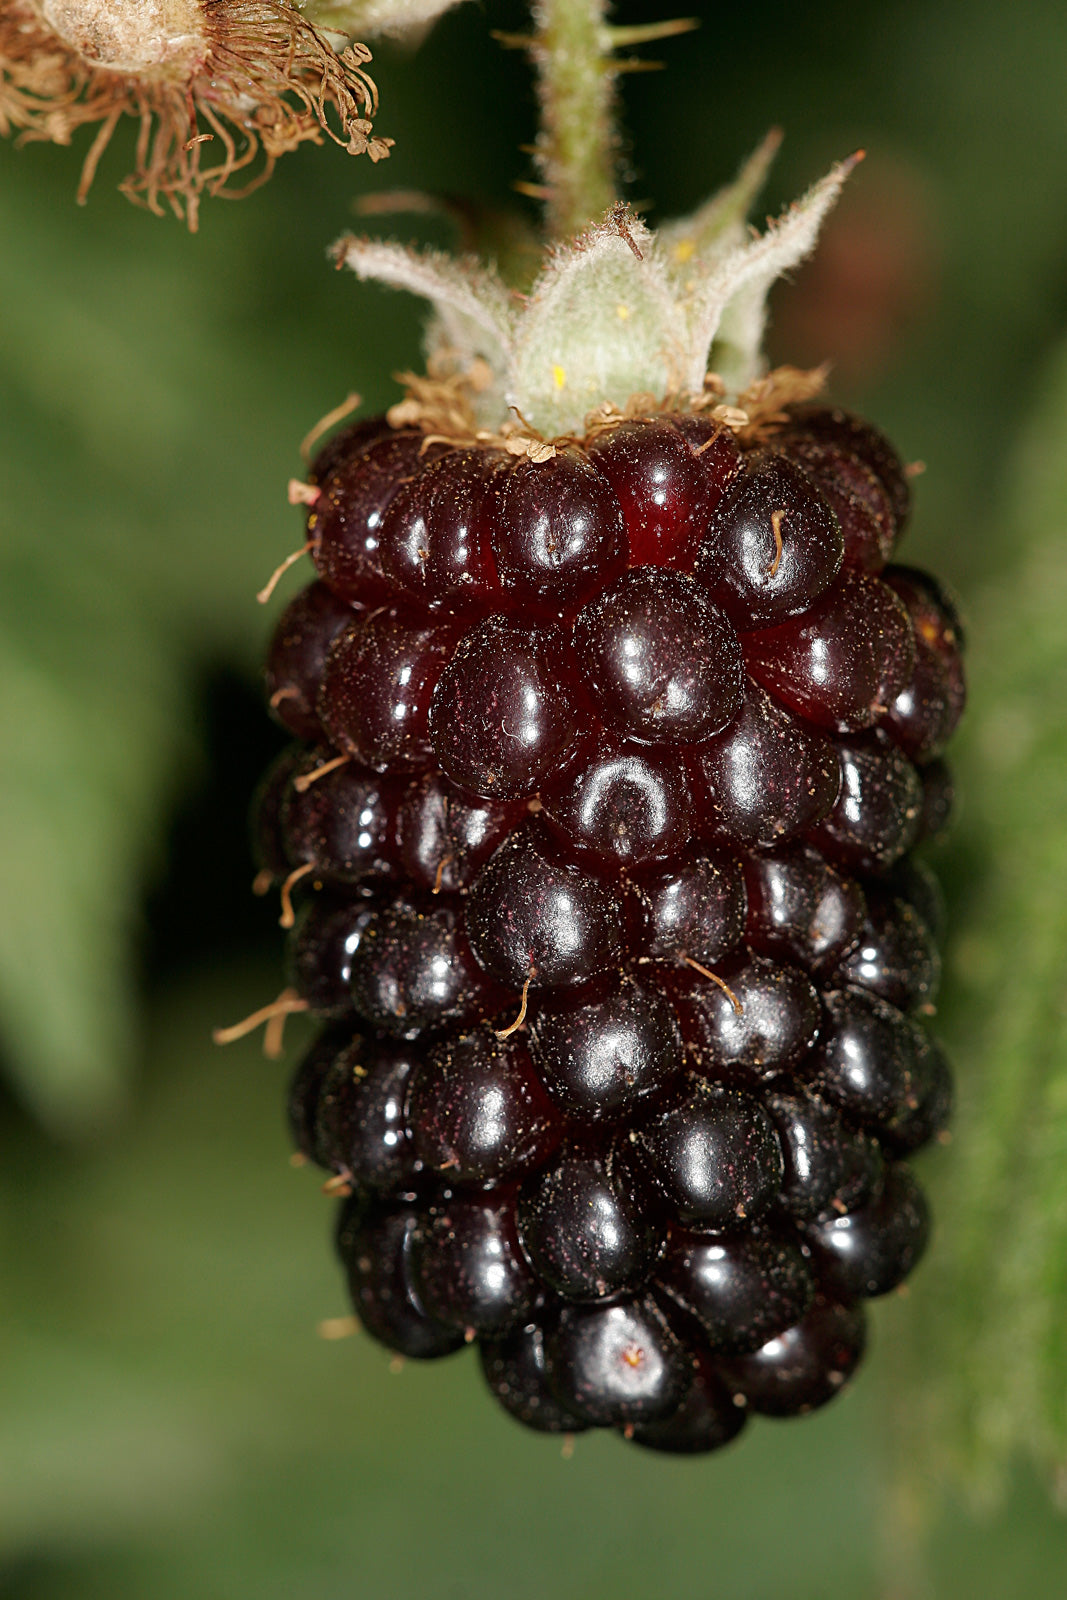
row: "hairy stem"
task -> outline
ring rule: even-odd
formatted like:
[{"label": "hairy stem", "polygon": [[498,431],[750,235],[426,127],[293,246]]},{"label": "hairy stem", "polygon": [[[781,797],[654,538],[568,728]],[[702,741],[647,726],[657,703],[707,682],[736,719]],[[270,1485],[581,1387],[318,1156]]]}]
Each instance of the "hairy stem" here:
[{"label": "hairy stem", "polygon": [[535,0],[532,7],[536,31],[531,53],[537,67],[541,117],[537,156],[546,187],[547,225],[551,238],[564,238],[577,232],[612,205],[616,197],[614,178],[616,139],[614,111],[616,78],[610,67],[611,35],[605,23],[607,0]]}]

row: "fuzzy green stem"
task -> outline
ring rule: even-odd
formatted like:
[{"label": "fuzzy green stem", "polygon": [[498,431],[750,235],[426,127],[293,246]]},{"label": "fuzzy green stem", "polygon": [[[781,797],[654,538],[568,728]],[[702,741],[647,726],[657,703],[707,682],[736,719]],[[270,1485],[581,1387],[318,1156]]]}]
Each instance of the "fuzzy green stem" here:
[{"label": "fuzzy green stem", "polygon": [[609,69],[611,38],[605,23],[607,0],[534,0],[532,8],[536,32],[531,50],[538,74],[538,87],[541,106],[541,130],[538,141],[538,162],[546,187],[547,229],[551,238],[560,239],[575,234],[610,207],[615,202],[615,74]]}]

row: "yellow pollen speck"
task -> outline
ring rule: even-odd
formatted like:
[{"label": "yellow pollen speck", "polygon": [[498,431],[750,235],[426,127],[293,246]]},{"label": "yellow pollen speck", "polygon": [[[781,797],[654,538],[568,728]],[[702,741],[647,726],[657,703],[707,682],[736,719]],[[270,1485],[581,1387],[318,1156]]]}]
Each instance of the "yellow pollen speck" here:
[{"label": "yellow pollen speck", "polygon": [[631,315],[631,311],[629,307],[622,303],[616,305],[616,314],[620,321],[628,321]]},{"label": "yellow pollen speck", "polygon": [[554,364],[552,370],[553,380],[557,389],[561,390],[565,387],[566,377],[564,368],[558,364]]},{"label": "yellow pollen speck", "polygon": [[674,247],[674,254],[675,260],[679,263],[684,263],[690,260],[694,254],[695,250],[695,242],[690,238],[680,240]]}]

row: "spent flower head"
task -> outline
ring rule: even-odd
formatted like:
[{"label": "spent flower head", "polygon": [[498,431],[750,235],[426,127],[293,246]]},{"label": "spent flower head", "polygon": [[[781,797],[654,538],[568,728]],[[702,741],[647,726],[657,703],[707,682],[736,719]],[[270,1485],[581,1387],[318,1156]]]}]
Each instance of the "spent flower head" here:
[{"label": "spent flower head", "polygon": [[367,154],[375,162],[387,155],[392,142],[373,133],[378,93],[366,69],[372,55],[364,43],[336,44],[285,0],[9,0],[0,10],[0,134],[67,145],[84,125],[97,130],[84,161],[78,198],[85,200],[100,159],[123,116],[139,121],[134,169],[121,186],[128,196],[159,213],[167,204],[195,230],[201,195],[244,192],[268,178],[278,157],[306,141],[320,142],[324,134],[353,154]]}]

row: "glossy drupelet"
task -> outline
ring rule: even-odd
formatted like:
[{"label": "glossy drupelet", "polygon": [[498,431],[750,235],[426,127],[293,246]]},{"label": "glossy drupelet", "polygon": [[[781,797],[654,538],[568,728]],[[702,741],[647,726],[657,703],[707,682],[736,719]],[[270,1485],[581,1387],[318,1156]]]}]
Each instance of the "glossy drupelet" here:
[{"label": "glossy drupelet", "polygon": [[752,1414],[799,1415],[837,1395],[864,1353],[864,1301],[896,1288],[920,1258],[930,1229],[925,1197],[904,1160],[942,1133],[952,1105],[951,1072],[924,1025],[936,1001],[943,913],[936,881],[912,848],[945,826],[953,788],[942,753],[963,708],[962,630],[953,601],[929,575],[891,562],[909,511],[908,479],[891,447],[870,424],[830,407],[802,406],[746,437],[701,414],[628,420],[538,462],[487,449],[453,448],[375,419],[337,434],[312,463],[309,547],[319,578],[285,607],[269,652],[266,690],[275,715],[297,740],[266,777],[256,809],[257,882],[286,884],[290,980],[324,1027],[293,1077],[289,1114],[295,1146],[346,1191],[337,1240],[358,1316],[371,1336],[411,1359],[433,1359],[477,1340],[488,1390],[514,1418],[543,1433],[611,1426],[649,1450],[700,1454],[727,1444]]}]

